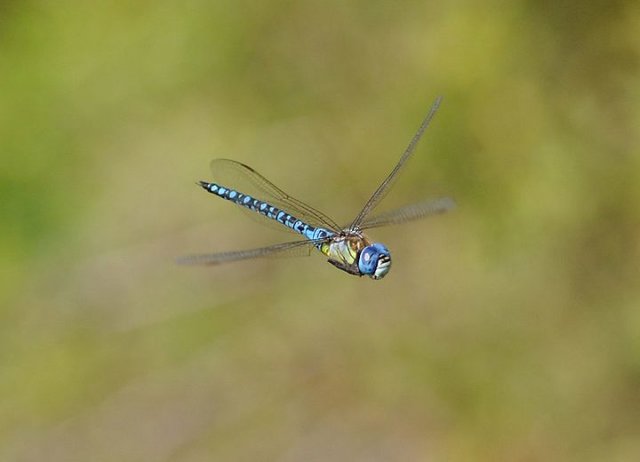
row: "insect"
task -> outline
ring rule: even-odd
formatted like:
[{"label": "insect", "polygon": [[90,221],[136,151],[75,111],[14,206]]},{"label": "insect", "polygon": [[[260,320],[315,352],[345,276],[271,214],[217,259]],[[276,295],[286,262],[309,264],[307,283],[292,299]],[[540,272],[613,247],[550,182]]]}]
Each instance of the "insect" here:
[{"label": "insect", "polygon": [[[253,215],[259,214],[270,221],[302,235],[303,239],[252,249],[182,257],[179,262],[185,264],[215,265],[228,262],[263,257],[301,255],[309,255],[314,248],[327,257],[329,263],[350,274],[358,276],[368,276],[376,280],[384,277],[391,268],[391,254],[384,244],[371,241],[363,231],[383,226],[402,223],[445,212],[455,207],[455,202],[449,197],[428,200],[376,215],[370,214],[386,195],[414,152],[417,145],[440,105],[442,97],[438,97],[394,168],[375,191],[349,226],[340,226],[328,216],[287,194],[250,167],[236,161],[225,159],[217,159],[211,162],[211,170],[216,180],[212,182],[202,181],[197,182],[205,191],[239,205]],[[237,184],[245,185],[241,190]]]}]

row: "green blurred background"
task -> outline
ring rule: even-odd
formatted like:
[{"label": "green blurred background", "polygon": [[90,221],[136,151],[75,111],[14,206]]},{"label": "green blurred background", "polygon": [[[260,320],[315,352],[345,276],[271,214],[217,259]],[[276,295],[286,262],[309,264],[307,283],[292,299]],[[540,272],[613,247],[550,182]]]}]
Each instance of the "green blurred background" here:
[{"label": "green blurred background", "polygon": [[[84,2],[65,0],[0,2],[0,269],[0,461],[465,461],[640,461],[640,32],[640,4],[636,1],[485,2],[287,1]],[[380,210],[431,197],[450,194],[460,205],[453,214],[371,233],[392,248],[395,267],[384,281],[352,278],[315,257],[237,263],[215,268],[178,267],[172,259],[187,253],[242,249],[289,240],[292,236],[253,223],[231,205],[204,194],[193,181],[208,178],[208,160],[221,156],[245,162],[291,193],[346,223],[396,162],[434,98],[441,93],[445,101],[411,163]]]}]

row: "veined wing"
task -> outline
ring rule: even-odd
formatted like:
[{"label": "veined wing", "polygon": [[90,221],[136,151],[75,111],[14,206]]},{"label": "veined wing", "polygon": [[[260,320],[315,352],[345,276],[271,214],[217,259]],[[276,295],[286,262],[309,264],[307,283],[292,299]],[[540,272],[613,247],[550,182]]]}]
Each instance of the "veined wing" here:
[{"label": "veined wing", "polygon": [[[231,188],[260,200],[270,203],[276,207],[315,227],[321,227],[333,231],[338,232],[340,228],[330,217],[286,193],[250,167],[237,161],[226,159],[215,159],[209,164],[213,175],[213,181],[227,188]],[[264,218],[263,223],[269,222],[276,225],[280,229],[286,229],[279,224],[250,211],[251,215]]]},{"label": "veined wing", "polygon": [[386,195],[402,170],[406,163],[413,154],[418,143],[439,107],[443,97],[439,96],[432,105],[429,112],[425,118],[414,136],[398,162],[392,171],[385,179],[369,199],[363,208],[352,223],[349,228],[353,230],[359,229],[369,214],[380,202]]},{"label": "veined wing", "polygon": [[455,208],[455,201],[448,197],[443,197],[414,204],[403,207],[368,218],[357,228],[364,230],[394,224],[399,224],[424,218],[433,215],[444,213]]},{"label": "veined wing", "polygon": [[310,256],[313,244],[318,244],[321,240],[316,241],[310,240],[302,240],[283,243],[253,249],[205,254],[190,255],[178,258],[177,263],[188,265],[216,265],[229,262],[256,258],[279,257]]}]

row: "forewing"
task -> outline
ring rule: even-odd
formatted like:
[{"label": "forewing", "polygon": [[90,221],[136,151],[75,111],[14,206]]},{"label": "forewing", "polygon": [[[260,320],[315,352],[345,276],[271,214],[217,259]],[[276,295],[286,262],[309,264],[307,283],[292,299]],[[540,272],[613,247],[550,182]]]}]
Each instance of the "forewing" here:
[{"label": "forewing", "polygon": [[394,168],[369,199],[361,211],[349,227],[352,230],[360,229],[366,218],[381,201],[386,195],[402,170],[414,152],[418,143],[438,109],[443,97],[438,97],[431,106],[430,110],[398,162]]}]

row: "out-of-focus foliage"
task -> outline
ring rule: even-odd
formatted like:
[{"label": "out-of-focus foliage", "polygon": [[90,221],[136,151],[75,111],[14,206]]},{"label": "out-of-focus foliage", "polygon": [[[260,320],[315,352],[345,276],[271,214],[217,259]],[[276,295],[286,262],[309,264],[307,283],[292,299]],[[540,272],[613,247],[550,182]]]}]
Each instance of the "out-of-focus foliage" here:
[{"label": "out-of-focus foliage", "polygon": [[[82,2],[11,1],[0,4],[0,460],[31,461],[432,460],[461,461],[640,460],[640,50],[640,4],[636,1],[551,2],[233,1]],[[203,193],[192,182],[206,178],[209,159],[222,156],[246,162],[287,190],[346,223],[395,163],[435,96],[444,95],[443,105],[407,170],[381,209],[440,195],[453,195],[460,207],[450,215],[371,233],[392,248],[395,266],[384,281],[359,280],[337,271],[318,257],[245,262],[216,268],[177,268],[172,259],[185,253],[240,249],[288,240],[291,236],[252,223],[232,206]]]}]

